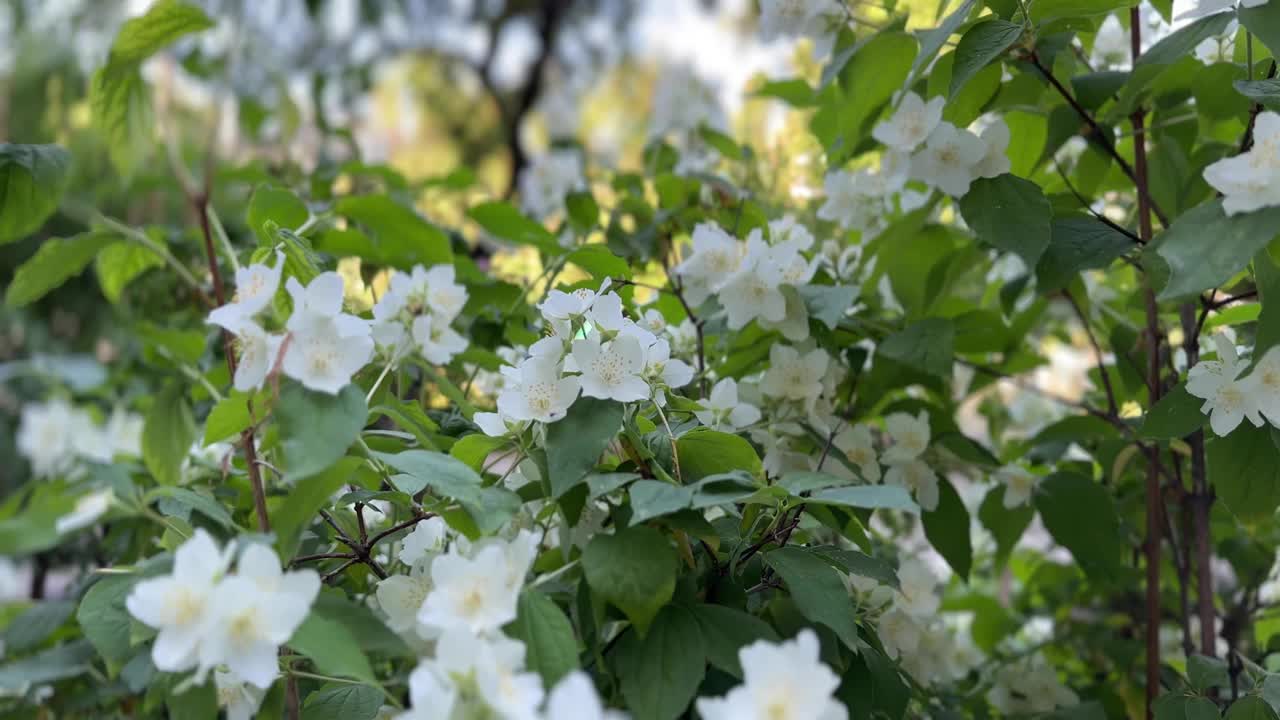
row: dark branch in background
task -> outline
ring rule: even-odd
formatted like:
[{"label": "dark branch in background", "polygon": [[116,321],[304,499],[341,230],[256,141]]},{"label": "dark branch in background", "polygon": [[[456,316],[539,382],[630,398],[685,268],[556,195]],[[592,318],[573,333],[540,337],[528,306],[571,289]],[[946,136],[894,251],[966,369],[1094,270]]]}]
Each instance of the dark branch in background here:
[{"label": "dark branch in background", "polygon": [[[1216,656],[1216,615],[1214,604],[1211,561],[1210,511],[1214,498],[1208,483],[1203,429],[1199,429],[1185,438],[1191,450],[1191,492],[1183,497],[1184,513],[1190,516],[1194,537],[1194,547],[1188,550],[1194,552],[1197,583],[1197,615],[1200,621],[1200,641],[1202,654],[1212,657]],[[1199,338],[1205,319],[1210,311],[1241,298],[1231,297],[1219,303],[1203,301],[1203,312],[1197,317],[1193,303],[1183,303],[1179,312],[1184,335],[1183,346],[1188,369],[1199,361]]]},{"label": "dark branch in background", "polygon": [[[1168,226],[1168,218],[1150,196],[1145,178],[1139,181],[1139,171],[1119,154],[1115,146],[1110,132],[1101,126],[1084,107],[1080,105],[1072,93],[1053,75],[1051,70],[1043,65],[1036,52],[1032,50],[1027,56],[1030,61],[1050,84],[1064,99],[1092,131],[1092,136],[1117,163],[1126,176],[1135,183],[1140,200],[1144,201],[1149,211],[1154,213],[1163,226]],[[1135,128],[1135,166],[1137,162],[1137,145],[1144,140],[1140,129]],[[1145,147],[1142,152],[1145,165]],[[1146,235],[1149,241],[1150,234]]]},{"label": "dark branch in background", "polygon": [[1069,291],[1063,289],[1062,294],[1070,304],[1081,324],[1094,351],[1098,370],[1105,392],[1108,404],[1108,412],[1114,416],[1118,416],[1119,408],[1107,368],[1105,364],[1103,351],[1090,325],[1088,317],[1082,308]]},{"label": "dark branch in background", "polygon": [[[1153,707],[1160,690],[1159,628],[1160,624],[1160,571],[1162,504],[1159,473],[1159,450],[1154,444],[1147,448],[1147,463],[1145,493],[1146,538],[1144,543],[1146,572],[1145,583],[1145,689],[1147,718],[1153,718]],[[1154,208],[1149,197],[1144,127],[1145,109],[1139,106],[1130,117],[1134,133],[1134,166],[1130,175],[1134,180],[1137,192],[1139,235],[1148,243],[1152,237],[1151,212]],[[1148,405],[1153,408],[1159,401],[1161,392],[1160,365],[1161,337],[1158,320],[1158,305],[1149,276],[1144,288],[1148,360],[1147,367]],[[1130,9],[1130,34],[1132,63],[1136,68],[1141,52],[1141,13],[1137,6]],[[1051,81],[1065,93],[1050,73]],[[1070,100],[1079,113],[1083,109]],[[1167,226],[1167,220],[1161,215],[1161,222]],[[1109,147],[1119,161],[1113,146]]]},{"label": "dark branch in background", "polygon": [[1136,244],[1143,245],[1144,241],[1137,235],[1111,220],[1101,213],[1094,210],[1092,206],[1088,201],[1076,188],[1055,156],[1051,158],[1057,171],[1069,190],[1080,204],[1098,220],[1114,230],[1126,236]]}]

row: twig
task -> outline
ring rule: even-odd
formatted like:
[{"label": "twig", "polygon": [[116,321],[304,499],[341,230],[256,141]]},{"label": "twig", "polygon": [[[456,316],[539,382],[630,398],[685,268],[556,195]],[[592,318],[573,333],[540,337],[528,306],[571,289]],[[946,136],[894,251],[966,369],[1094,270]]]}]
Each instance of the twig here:
[{"label": "twig", "polygon": [[1086,314],[1070,292],[1071,291],[1063,289],[1062,294],[1068,301],[1080,322],[1093,349],[1100,377],[1104,388],[1108,403],[1108,411],[1111,415],[1118,416],[1119,408],[1107,368],[1106,368],[1103,351],[1092,329]]},{"label": "twig", "polygon": [[[1241,154],[1247,151],[1252,147],[1254,139],[1254,130],[1256,123],[1257,116],[1262,112],[1263,108],[1262,103],[1254,102],[1250,109],[1250,115],[1244,132],[1240,142],[1237,154]],[[1277,71],[1277,62],[1273,59],[1270,65],[1267,75],[1267,79],[1275,78]],[[1248,65],[1250,74],[1252,72],[1252,62]],[[1250,32],[1247,36],[1251,41],[1252,36]]]},{"label": "twig", "polygon": [[406,528],[411,527],[422,521],[429,519],[436,516],[434,513],[426,513],[395,525],[387,530],[381,532],[374,536],[368,541],[367,545],[370,550],[379,542],[389,536]]},{"label": "twig", "polygon": [[1055,156],[1053,162],[1058,173],[1070,191],[1081,205],[1097,219],[1112,229],[1124,235],[1138,245],[1144,244],[1143,240],[1137,235],[1106,217],[1103,213],[1095,211],[1092,206],[1076,188]]}]

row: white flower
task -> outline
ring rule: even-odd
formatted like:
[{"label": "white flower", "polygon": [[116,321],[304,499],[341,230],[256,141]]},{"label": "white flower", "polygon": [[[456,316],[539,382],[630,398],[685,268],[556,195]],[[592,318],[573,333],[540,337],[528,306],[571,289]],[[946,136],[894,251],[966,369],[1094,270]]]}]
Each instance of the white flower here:
[{"label": "white flower", "polygon": [[236,284],[236,295],[234,301],[213,310],[208,317],[207,322],[225,327],[249,320],[268,306],[278,289],[284,264],[284,252],[277,251],[275,257],[276,261],[273,268],[263,264],[254,264],[238,269],[235,274]]},{"label": "white flower", "polygon": [[984,155],[973,168],[973,173],[976,177],[991,178],[1010,172],[1011,164],[1007,155],[1007,151],[1011,138],[1010,128],[1002,117],[997,117],[980,132],[979,137],[983,142],[985,149]]},{"label": "white flower", "polygon": [[553,422],[563,417],[578,395],[580,384],[578,377],[561,377],[560,362],[534,356],[525,360],[515,370],[514,384],[510,386],[499,395],[497,403],[500,412],[511,419],[525,421]]},{"label": "white flower", "polygon": [[[456,282],[456,271],[452,264],[440,264],[432,267],[424,272],[423,279],[426,285],[425,304],[431,314],[442,322],[449,323],[460,314],[468,298],[468,292],[464,286]],[[415,279],[421,265],[414,268]]]},{"label": "white flower", "polygon": [[670,133],[690,133],[703,124],[713,127],[722,127],[725,122],[725,114],[714,88],[694,72],[693,68],[683,64],[674,64],[664,67],[657,81],[653,96],[651,119],[651,136],[661,136]]},{"label": "white flower", "polygon": [[320,589],[320,576],[311,569],[282,572],[279,560],[274,551],[263,544],[247,545],[238,561],[236,574],[223,578],[214,589],[207,607],[207,628],[199,650],[200,673],[224,664],[237,677],[254,686],[264,690],[270,687],[277,675],[279,647],[286,642],[307,617]]},{"label": "white flower", "polygon": [[1263,416],[1274,425],[1280,426],[1280,345],[1267,350],[1257,362],[1255,367],[1246,381],[1253,390],[1254,402]]},{"label": "white flower", "polygon": [[1102,69],[1110,68],[1121,70],[1128,70],[1131,64],[1131,56],[1130,35],[1128,29],[1124,28],[1119,20],[1114,14],[1107,16],[1099,27],[1094,39],[1091,55],[1091,60],[1095,67]]},{"label": "white flower", "polygon": [[718,381],[712,388],[709,398],[702,403],[706,409],[695,411],[694,415],[698,420],[711,429],[728,432],[736,432],[759,421],[762,413],[755,405],[739,401],[737,382],[732,378],[725,378]]},{"label": "white flower", "polygon": [[574,670],[560,679],[549,694],[543,716],[547,720],[625,720],[626,714],[605,708],[589,676],[578,670]]},{"label": "white flower", "polygon": [[854,173],[838,170],[827,173],[824,179],[825,202],[818,210],[817,215],[821,219],[838,223],[842,228],[857,231],[867,238],[873,237],[884,229],[886,206],[884,198],[869,188],[866,179],[870,177],[864,169]]},{"label": "white flower", "polygon": [[610,292],[597,296],[590,309],[586,313],[586,317],[596,329],[608,332],[619,332],[624,326],[621,298],[616,293]]},{"label": "white flower", "polygon": [[903,412],[892,413],[885,418],[886,428],[894,444],[884,452],[884,461],[889,464],[906,462],[917,458],[924,453],[929,444],[931,437],[928,410],[921,410],[915,417]]},{"label": "white flower", "polygon": [[874,446],[870,428],[864,424],[846,426],[835,437],[833,441],[834,447],[845,455],[849,462],[857,467],[863,479],[869,483],[878,483],[881,477],[881,469]]},{"label": "white flower", "polygon": [[690,284],[687,291],[689,301],[693,306],[701,305],[712,292],[717,292],[723,285],[741,266],[745,249],[742,243],[713,222],[707,222],[696,225],[691,237],[693,252],[672,270]]},{"label": "white flower", "polygon": [[77,501],[72,511],[58,518],[55,524],[55,530],[58,534],[62,534],[88,527],[98,520],[110,508],[114,495],[111,489],[104,489],[81,496]]},{"label": "white flower", "polygon": [[572,356],[579,371],[582,391],[585,396],[629,402],[649,398],[650,389],[640,375],[644,368],[645,352],[634,338],[621,334],[614,340],[601,345],[598,336],[574,341],[572,348]]},{"label": "white flower", "polygon": [[387,626],[396,633],[405,634],[414,629],[423,638],[434,637],[437,633],[434,628],[421,625],[417,619],[425,600],[432,588],[430,577],[422,574],[414,573],[409,575],[392,575],[378,582],[375,594],[379,606],[387,617]]},{"label": "white flower", "polygon": [[937,594],[938,579],[924,562],[913,557],[904,557],[898,568],[899,589],[894,595],[894,607],[917,618],[928,618],[936,613],[940,605],[940,599]]},{"label": "white flower", "polygon": [[137,414],[129,412],[118,406],[113,409],[104,430],[107,441],[113,451],[112,455],[142,456],[141,440],[144,423],[144,418]]},{"label": "white flower", "polygon": [[648,309],[644,313],[639,324],[644,329],[656,334],[664,331],[667,327],[667,321],[660,311],[653,309]]},{"label": "white flower", "polygon": [[227,720],[249,720],[256,715],[266,694],[265,690],[249,685],[231,673],[218,670],[214,674],[217,702],[217,706],[226,710]]},{"label": "white flower", "polygon": [[469,558],[453,551],[436,557],[431,563],[431,578],[433,589],[424,602],[418,615],[418,621],[424,625],[438,629],[464,628],[475,634],[494,632],[516,617],[517,594],[511,591],[504,573],[494,571],[507,565],[503,547],[494,545],[486,547]]},{"label": "white flower", "polygon": [[222,551],[209,534],[202,529],[196,529],[192,537],[176,549],[172,574],[140,581],[126,598],[126,607],[133,617],[159,631],[152,646],[152,659],[157,669],[168,672],[178,672],[194,667],[201,652],[201,644],[206,632],[208,609],[216,602],[213,596],[215,585],[230,564],[230,553]]},{"label": "white flower", "polygon": [[30,462],[32,474],[36,477],[49,477],[66,474],[74,469],[76,463],[75,436],[72,429],[81,423],[75,418],[82,412],[74,408],[64,400],[56,398],[42,404],[28,404],[23,406],[16,441],[17,450]]},{"label": "white flower", "polygon": [[409,676],[409,690],[411,709],[397,715],[397,720],[451,720],[454,710],[458,697],[458,692],[454,683],[441,678],[436,668],[429,662],[423,662],[416,667]]},{"label": "white flower", "polygon": [[909,152],[914,150],[929,137],[940,124],[945,103],[945,98],[941,96],[931,97],[927,103],[915,92],[907,92],[901,100],[895,113],[889,120],[878,123],[873,130],[872,136],[878,141],[891,148]]},{"label": "white flower", "polygon": [[474,414],[472,420],[482,431],[486,435],[490,437],[504,437],[508,435],[517,435],[527,427],[529,421],[515,420],[501,412],[478,412]]},{"label": "white flower", "polygon": [[412,324],[412,336],[424,358],[432,364],[441,365],[449,363],[454,356],[466,350],[468,344],[466,339],[458,333],[447,323],[431,315],[419,315]]},{"label": "white flower", "polygon": [[587,288],[580,288],[569,293],[556,289],[550,290],[547,296],[539,306],[544,319],[565,321],[583,317],[592,307],[599,296],[604,294],[612,282],[606,278],[598,291]]},{"label": "white flower", "polygon": [[917,619],[913,616],[896,607],[892,607],[881,614],[877,626],[877,632],[888,656],[895,659],[913,654],[919,646],[923,632]]},{"label": "white flower", "polygon": [[770,368],[766,370],[760,385],[761,391],[767,396],[795,400],[812,401],[823,392],[823,383],[830,361],[829,355],[822,348],[815,348],[803,355],[791,346],[776,344],[770,348]]},{"label": "white flower", "polygon": [[670,345],[668,341],[664,339],[653,342],[645,351],[645,363],[643,373],[643,378],[654,387],[663,386],[670,388],[678,388],[683,387],[693,380],[694,369],[689,365],[681,360],[671,358]]},{"label": "white flower", "polygon": [[579,153],[572,150],[555,150],[535,158],[522,171],[518,182],[523,208],[537,218],[542,219],[562,210],[565,196],[586,187]]},{"label": "white flower", "polygon": [[276,361],[283,340],[281,336],[267,333],[254,321],[245,319],[229,325],[222,326],[235,335],[240,353],[233,382],[235,389],[246,392],[260,388],[270,373]]},{"label": "white flower", "polygon": [[991,704],[1004,715],[1037,714],[1051,712],[1057,708],[1077,704],[1079,700],[1075,693],[1061,683],[1055,670],[1038,655],[1000,666],[996,671],[995,680],[986,697]]},{"label": "white flower", "polygon": [[840,8],[830,0],[760,0],[760,33],[762,40],[767,42],[782,37],[819,37],[829,33],[830,16],[840,15]]},{"label": "white flower", "polygon": [[890,465],[883,478],[886,484],[901,486],[913,491],[917,501],[924,510],[929,511],[936,510],[939,499],[938,478],[928,464],[918,458],[907,461]]},{"label": "white flower", "polygon": [[283,373],[311,389],[336,395],[373,356],[374,348],[369,322],[342,312],[342,279],[337,273],[327,272],[319,275],[304,289],[293,277],[288,280],[287,287],[296,305],[287,325],[291,335],[282,364]]},{"label": "white flower", "polygon": [[695,706],[703,720],[845,720],[848,710],[832,696],[840,683],[839,677],[819,660],[819,640],[812,630],[805,628],[794,639],[776,644],[761,640],[744,647],[738,652],[743,672],[743,683],[721,698],[699,698]]},{"label": "white flower", "polygon": [[928,137],[926,145],[911,158],[911,177],[955,197],[964,196],[976,174],[974,169],[986,154],[986,147],[982,140],[967,130],[958,128],[946,121],[940,123]]},{"label": "white flower", "polygon": [[1203,175],[1207,183],[1224,194],[1223,209],[1227,215],[1253,211],[1266,207],[1280,205],[1280,114],[1265,110],[1257,115],[1254,128],[1254,143],[1248,152],[1214,162],[1204,169]]},{"label": "white flower", "polygon": [[1186,389],[1189,394],[1205,400],[1201,408],[1202,412],[1210,415],[1210,426],[1217,435],[1224,436],[1236,428],[1246,417],[1256,426],[1260,427],[1263,423],[1258,404],[1259,397],[1250,378],[1239,379],[1246,365],[1240,362],[1234,344],[1223,334],[1219,333],[1213,337],[1218,351],[1218,360],[1201,361],[1189,370]]},{"label": "white flower", "polygon": [[477,636],[460,627],[449,629],[437,643],[436,671],[458,684],[474,686],[480,699],[501,718],[513,720],[532,720],[537,717],[536,709],[541,704],[544,694],[541,680],[537,674],[524,672],[525,648],[522,643],[500,634],[489,636]]},{"label": "white flower", "polygon": [[1012,509],[1028,503],[1038,483],[1039,478],[1024,468],[1016,465],[1008,465],[998,470],[995,478],[1004,485],[1003,506],[1007,509]]},{"label": "white flower", "polygon": [[447,540],[448,526],[442,518],[435,516],[418,522],[412,531],[403,539],[398,555],[400,561],[411,567],[419,564],[433,555],[443,550]]}]

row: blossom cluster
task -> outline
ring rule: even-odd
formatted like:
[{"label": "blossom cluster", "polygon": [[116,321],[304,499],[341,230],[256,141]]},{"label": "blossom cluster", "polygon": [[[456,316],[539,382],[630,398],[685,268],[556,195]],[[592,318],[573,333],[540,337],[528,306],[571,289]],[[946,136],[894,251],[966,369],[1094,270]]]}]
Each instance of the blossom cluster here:
[{"label": "blossom cluster", "polygon": [[196,669],[195,680],[201,683],[211,669],[220,671],[220,686],[245,684],[262,691],[270,687],[278,673],[277,652],[304,621],[320,590],[320,578],[314,570],[283,571],[276,553],[263,544],[245,543],[236,560],[236,546],[221,547],[204,529],[199,529],[175,551],[171,574],[138,581],[124,602],[131,616],[157,631],[151,656],[156,669],[172,673]]},{"label": "blossom cluster", "polygon": [[840,683],[840,678],[819,659],[819,644],[817,636],[812,630],[805,628],[793,639],[776,644],[761,640],[742,647],[738,654],[743,671],[743,682],[721,697],[701,697],[695,703],[702,720],[843,720],[849,716],[846,706],[832,696]]},{"label": "blossom cluster", "polygon": [[1280,114],[1270,111],[1263,111],[1256,116],[1253,128],[1253,143],[1248,151],[1216,161],[1205,168],[1203,173],[1205,181],[1223,195],[1223,209],[1227,216],[1280,205]]},{"label": "blossom cluster", "polygon": [[1256,427],[1261,427],[1265,420],[1280,428],[1280,347],[1273,347],[1265,352],[1250,372],[1245,373],[1249,366],[1247,362],[1242,361],[1234,344],[1224,332],[1213,337],[1217,352],[1217,360],[1202,360],[1188,370],[1186,388],[1189,394],[1205,400],[1200,410],[1210,416],[1210,426],[1216,434],[1223,436],[1234,430],[1245,418]]},{"label": "blossom cluster", "polygon": [[670,341],[623,314],[621,296],[609,290],[610,283],[607,279],[598,290],[583,288],[568,293],[552,289],[539,307],[549,335],[533,344],[515,365],[502,367],[503,387],[497,398],[497,413],[476,413],[474,420],[488,436],[519,434],[533,422],[548,423],[562,419],[579,395],[622,402],[652,401],[660,406],[665,404],[664,388],[680,388],[692,381],[694,370],[687,362],[672,357]]},{"label": "blossom cluster", "polygon": [[903,666],[918,682],[927,685],[952,681],[963,677],[983,660],[982,653],[967,638],[953,614],[938,616],[941,603],[939,580],[930,567],[917,558],[907,557],[901,561],[897,573],[899,583],[897,589],[882,585],[873,579],[854,575],[848,577],[852,591],[859,602],[870,610],[878,611],[877,632],[888,656],[899,659]]},{"label": "blossom cluster", "polygon": [[88,409],[76,407],[62,398],[54,398],[42,403],[29,403],[23,407],[15,440],[17,449],[30,464],[33,475],[37,477],[67,476],[77,473],[85,462],[109,463],[118,456],[137,457],[141,456],[142,417],[117,406],[104,423],[98,423]]},{"label": "blossom cluster", "polygon": [[466,340],[450,327],[467,300],[466,289],[455,282],[453,266],[415,267],[409,275],[392,274],[389,290],[374,308],[374,322],[343,312],[344,282],[338,272],[321,272],[305,286],[292,276],[285,284],[293,306],[281,332],[269,332],[261,320],[271,309],[285,265],[283,252],[277,251],[274,265],[256,263],[236,271],[237,294],[233,301],[211,311],[208,321],[235,335],[240,354],[232,385],[239,391],[257,390],[277,369],[310,389],[336,395],[374,356],[376,348],[385,354],[389,365],[399,361],[415,348],[430,363],[445,364],[466,347]]},{"label": "blossom cluster", "polygon": [[520,529],[512,539],[488,538],[474,542],[451,534],[442,519],[435,516],[419,522],[401,544],[397,557],[409,572],[391,576],[379,582],[375,597],[390,626],[423,651],[434,645],[434,652],[420,662],[408,679],[411,709],[400,715],[403,720],[449,720],[489,715],[512,720],[565,720],[617,720],[622,715],[605,709],[589,678],[580,672],[569,673],[547,692],[539,675],[525,668],[525,644],[504,634],[502,628],[516,619],[518,599],[539,547],[537,534]]}]

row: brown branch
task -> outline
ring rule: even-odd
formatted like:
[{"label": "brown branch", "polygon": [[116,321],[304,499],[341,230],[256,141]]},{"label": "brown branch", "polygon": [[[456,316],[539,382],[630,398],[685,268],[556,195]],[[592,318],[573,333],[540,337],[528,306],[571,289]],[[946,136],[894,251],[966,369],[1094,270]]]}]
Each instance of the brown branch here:
[{"label": "brown branch", "polygon": [[1083,207],[1098,220],[1112,229],[1124,235],[1136,244],[1143,245],[1144,241],[1137,235],[1107,217],[1102,213],[1095,211],[1090,203],[1076,188],[1056,157],[1052,157],[1055,168],[1068,189]]},{"label": "brown branch", "polygon": [[[1214,605],[1211,559],[1212,555],[1209,514],[1214,497],[1208,484],[1203,430],[1199,429],[1185,438],[1191,450],[1191,474],[1192,488],[1185,501],[1189,508],[1194,536],[1194,551],[1197,576],[1197,613],[1201,626],[1201,653],[1211,657],[1216,655],[1216,642],[1214,635],[1216,616]],[[1199,362],[1199,337],[1208,312],[1241,298],[1232,297],[1218,303],[1202,300],[1203,310],[1197,319],[1192,303],[1184,303],[1180,308],[1180,318],[1184,333],[1183,346],[1189,368]]]},{"label": "brown branch", "polygon": [[[1160,624],[1160,562],[1161,544],[1160,535],[1162,502],[1159,474],[1159,449],[1152,444],[1147,451],[1147,466],[1145,490],[1146,522],[1145,557],[1146,572],[1145,581],[1145,688],[1147,717],[1152,719],[1154,704],[1160,690],[1159,632]],[[1153,235],[1150,212],[1154,209],[1149,197],[1144,123],[1146,110],[1139,106],[1130,117],[1134,132],[1134,165],[1131,176],[1136,184],[1140,238],[1149,242]],[[1161,392],[1160,371],[1160,353],[1161,337],[1159,329],[1158,305],[1149,277],[1144,289],[1147,341],[1147,383],[1149,406],[1154,407],[1159,401]],[[1130,33],[1132,62],[1136,67],[1141,51],[1141,17],[1139,7],[1130,9]],[[1161,216],[1161,223],[1168,224]]]},{"label": "brown branch", "polygon": [[[520,133],[524,119],[533,108],[542,90],[546,65],[553,54],[560,26],[573,0],[543,0],[538,6],[537,28],[540,44],[539,53],[530,66],[528,76],[511,113],[506,114],[507,143],[511,157],[511,172],[505,196],[510,197],[515,190],[520,172],[528,165],[528,158],[521,144]],[[483,81],[490,82],[487,77]]]},{"label": "brown branch", "polygon": [[[1037,53],[1033,50],[1028,53],[1028,57],[1033,65],[1085,123],[1090,128],[1092,136],[1117,163],[1124,174],[1135,183],[1140,200],[1144,200],[1149,211],[1154,213],[1164,226],[1168,227],[1168,218],[1150,196],[1145,177],[1139,182],[1139,171],[1118,152],[1110,132],[1101,126],[1064,85],[1055,77],[1050,69],[1043,65]],[[1135,165],[1137,164],[1138,146],[1144,143],[1144,136],[1139,128],[1135,128]],[[1142,153],[1145,165],[1145,146]]]},{"label": "brown branch", "polygon": [[376,535],[368,541],[367,546],[370,550],[379,542],[389,536],[397,532],[406,528],[411,527],[422,521],[437,516],[433,513],[426,513],[416,516],[411,519],[400,523]]},{"label": "brown branch", "polygon": [[[1254,130],[1257,117],[1264,109],[1261,103],[1256,102],[1251,105],[1249,118],[1244,132],[1239,145],[1237,154],[1241,154],[1247,151],[1252,147],[1254,138]],[[1271,62],[1266,78],[1270,79],[1275,77],[1277,72],[1277,64],[1274,58]]]}]

